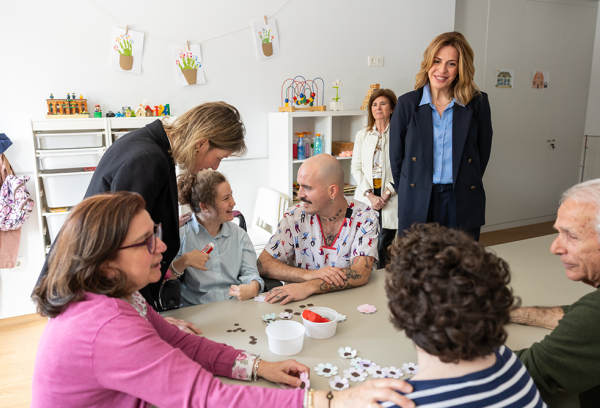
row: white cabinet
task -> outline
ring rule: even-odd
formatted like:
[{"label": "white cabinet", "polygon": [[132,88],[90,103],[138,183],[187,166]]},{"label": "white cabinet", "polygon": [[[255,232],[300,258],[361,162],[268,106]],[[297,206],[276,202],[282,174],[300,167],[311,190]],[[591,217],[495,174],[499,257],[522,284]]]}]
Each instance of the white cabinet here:
[{"label": "white cabinet", "polygon": [[[97,165],[107,148],[119,137],[130,131],[143,127],[159,118],[156,117],[142,117],[140,118],[84,118],[62,119],[44,119],[31,121],[32,133],[34,139],[36,176],[35,181],[35,198],[38,204],[38,220],[41,227],[40,231],[41,243],[46,253],[70,212],[70,208],[80,202],[83,198],[93,174],[93,170]],[[52,207],[67,207],[67,212],[53,213],[49,212]]]},{"label": "white cabinet", "polygon": [[[298,170],[304,160],[293,159],[293,138],[295,133],[308,132],[314,137],[317,133],[321,134],[323,153],[331,154],[332,141],[347,141],[354,142],[356,133],[367,126],[367,111],[348,111],[334,112],[287,112],[269,113],[268,117],[269,145],[269,188],[279,192],[290,198],[290,203],[293,196],[293,184],[297,179]],[[351,157],[338,157],[344,169],[346,183],[355,184],[350,172]]]}]

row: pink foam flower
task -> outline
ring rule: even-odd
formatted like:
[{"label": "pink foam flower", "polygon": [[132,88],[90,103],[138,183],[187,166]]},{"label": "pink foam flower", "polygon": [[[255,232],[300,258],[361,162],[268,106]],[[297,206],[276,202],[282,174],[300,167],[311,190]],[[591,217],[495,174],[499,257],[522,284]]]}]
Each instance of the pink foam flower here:
[{"label": "pink foam flower", "polygon": [[374,313],[378,310],[377,309],[375,306],[367,304],[363,304],[358,307],[357,308],[358,311],[362,313],[369,314]]}]

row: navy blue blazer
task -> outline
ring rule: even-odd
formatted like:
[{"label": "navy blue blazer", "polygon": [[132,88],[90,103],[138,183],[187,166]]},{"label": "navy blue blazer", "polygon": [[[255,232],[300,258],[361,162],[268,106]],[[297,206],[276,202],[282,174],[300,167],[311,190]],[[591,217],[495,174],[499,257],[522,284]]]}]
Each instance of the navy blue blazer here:
[{"label": "navy blue blazer", "polygon": [[[394,182],[399,199],[398,209],[399,232],[415,223],[426,223],[433,182],[433,134],[432,109],[430,104],[419,106],[423,93],[422,88],[403,95],[399,98],[391,119],[390,130],[390,160]],[[476,95],[465,107],[455,103],[453,107],[452,146],[452,170],[458,222],[460,230],[468,230],[480,227],[485,224],[485,195],[482,178],[489,160],[493,134],[489,101],[487,94]]]}]

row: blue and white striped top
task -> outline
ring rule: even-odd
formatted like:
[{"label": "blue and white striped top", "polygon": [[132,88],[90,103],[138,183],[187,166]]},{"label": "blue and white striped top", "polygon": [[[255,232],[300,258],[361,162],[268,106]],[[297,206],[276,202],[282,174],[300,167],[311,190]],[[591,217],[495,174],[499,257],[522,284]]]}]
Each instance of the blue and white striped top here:
[{"label": "blue and white striped top", "polygon": [[[511,407],[546,408],[547,406],[541,398],[538,390],[526,369],[516,355],[505,345],[494,351],[498,360],[493,366],[481,371],[455,378],[432,380],[422,380],[408,381],[413,387],[413,392],[405,395],[421,408],[431,408],[454,407],[469,408],[492,407]],[[388,401],[380,403],[383,408],[397,407],[394,403]]]}]

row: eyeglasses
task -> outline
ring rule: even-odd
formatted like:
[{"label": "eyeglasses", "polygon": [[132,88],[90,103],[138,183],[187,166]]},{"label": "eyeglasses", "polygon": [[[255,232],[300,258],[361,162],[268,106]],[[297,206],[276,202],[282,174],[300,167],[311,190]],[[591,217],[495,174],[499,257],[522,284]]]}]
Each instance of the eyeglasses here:
[{"label": "eyeglasses", "polygon": [[154,254],[156,250],[157,246],[157,238],[162,239],[162,227],[161,223],[154,225],[154,231],[152,235],[145,241],[140,243],[135,244],[119,248],[119,250],[131,248],[146,245],[148,250],[150,254]]}]

